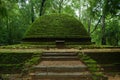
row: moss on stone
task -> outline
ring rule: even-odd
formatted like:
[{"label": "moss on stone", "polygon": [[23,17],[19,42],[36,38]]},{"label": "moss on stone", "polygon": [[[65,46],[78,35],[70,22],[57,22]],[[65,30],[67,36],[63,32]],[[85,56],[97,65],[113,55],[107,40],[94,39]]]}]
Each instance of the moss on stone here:
[{"label": "moss on stone", "polygon": [[79,21],[73,17],[65,14],[53,14],[49,15],[45,15],[38,18],[30,27],[27,31],[24,38],[24,39],[28,38],[26,39],[33,38],[89,38],[89,35],[80,21]]},{"label": "moss on stone", "polygon": [[[23,52],[14,52],[10,51],[12,52],[0,52],[0,75],[1,73],[4,74],[13,74],[11,73],[15,74],[13,73],[17,74],[15,73],[20,73],[24,70],[23,69],[29,66],[33,66],[32,65],[37,63],[40,59],[41,53],[39,52],[30,52],[29,50],[29,53]],[[23,49],[22,51],[24,51]]]}]

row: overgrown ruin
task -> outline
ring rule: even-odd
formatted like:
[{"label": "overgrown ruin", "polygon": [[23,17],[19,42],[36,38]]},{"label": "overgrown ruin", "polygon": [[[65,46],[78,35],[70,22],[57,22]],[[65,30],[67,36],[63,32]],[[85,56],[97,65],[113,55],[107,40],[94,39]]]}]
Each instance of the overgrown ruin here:
[{"label": "overgrown ruin", "polygon": [[[115,74],[119,72],[120,72],[119,68],[120,64],[119,60],[120,54],[119,56],[120,51],[120,47],[110,46],[102,46],[104,45],[99,46],[92,44],[90,36],[87,31],[84,27],[82,23],[75,18],[71,16],[64,14],[53,14],[49,15],[45,15],[40,17],[34,22],[33,23],[26,32],[21,44],[15,45],[1,46],[0,49],[0,73],[4,75],[7,74],[11,75],[15,74],[19,74],[19,78],[15,78],[15,80],[23,79],[24,80],[76,80],[104,80],[108,80],[108,77],[103,73],[110,72],[115,72]],[[9,80],[14,80],[10,78]]]}]

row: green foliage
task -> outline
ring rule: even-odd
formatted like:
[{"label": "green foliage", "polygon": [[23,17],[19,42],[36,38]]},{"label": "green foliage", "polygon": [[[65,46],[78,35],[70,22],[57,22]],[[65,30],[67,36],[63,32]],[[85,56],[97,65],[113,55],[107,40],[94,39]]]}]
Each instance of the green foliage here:
[{"label": "green foliage", "polygon": [[7,11],[6,7],[5,2],[0,0],[0,18],[2,18],[6,16],[7,15]]},{"label": "green foliage", "polygon": [[89,37],[89,35],[81,23],[73,17],[63,14],[50,14],[52,15],[48,15],[42,16],[38,19],[31,25],[29,29],[26,33],[25,37],[23,38],[46,38],[44,37],[51,38],[76,38]]},{"label": "green foliage", "polygon": [[[106,16],[106,29],[105,34],[107,43],[106,44],[110,46],[110,45],[113,46],[119,46],[120,44],[119,45],[120,39],[120,34],[119,36],[120,32],[120,26],[119,28],[120,24],[119,25],[120,21],[118,19],[120,18],[116,17],[113,17],[111,18],[110,14],[107,18]],[[101,38],[102,34],[101,36],[102,31],[101,33],[101,28],[99,25],[97,30],[96,28],[96,31],[91,35],[93,43],[94,42],[96,42],[97,45],[100,45],[101,44],[100,40],[101,42]]]},{"label": "green foliage", "polygon": [[[88,31],[88,32],[93,31],[95,32],[92,34],[91,35],[93,41],[96,42],[97,46],[99,44],[101,44],[102,33],[101,20],[99,22],[97,27],[95,27],[97,23],[95,23],[99,21],[100,16],[104,15],[106,16],[105,34],[103,35],[105,35],[107,40],[107,44],[112,45],[116,45],[114,46],[120,45],[120,39],[116,38],[116,35],[120,34],[118,33],[119,25],[118,25],[116,24],[114,25],[114,23],[120,23],[119,20],[120,19],[115,17],[119,17],[120,13],[119,8],[120,10],[120,5],[119,7],[120,1],[118,0],[79,0],[46,0],[45,5],[44,3],[42,14],[60,13],[72,15],[73,16],[80,20]],[[28,1],[22,0],[0,0],[0,45],[13,44],[20,43],[21,39],[22,39],[24,34],[28,28],[29,25],[38,17],[40,12],[40,8],[42,0],[26,0]],[[116,19],[117,22],[114,22],[115,19],[113,18],[116,18]],[[109,36],[113,33],[112,37]],[[111,17],[111,19],[106,17],[110,17],[109,16]],[[114,26],[117,26],[116,28],[112,26]],[[57,25],[57,22],[54,24]],[[59,24],[60,26],[62,25],[60,24]],[[68,25],[67,23],[66,25]],[[47,34],[46,36],[48,36]],[[46,20],[47,22],[47,19]],[[81,30],[80,31],[81,33]]]},{"label": "green foliage", "polygon": [[107,20],[110,22],[107,24],[106,33],[107,41],[109,45],[112,45],[116,46],[120,45],[119,43],[120,41],[120,34],[119,36],[120,32],[120,22],[119,24],[120,20],[119,22],[118,18],[114,18]]},{"label": "green foliage", "polygon": [[[24,19],[24,15],[27,15],[25,14],[23,15],[22,13],[23,9],[21,9],[16,1],[10,0],[1,0],[2,3],[0,5],[0,30],[1,28],[0,33],[0,37],[1,35],[0,40],[0,45],[11,44],[19,43],[21,39],[23,34],[29,23],[27,22],[29,21]],[[4,14],[4,15],[1,14],[5,13]],[[1,17],[2,15],[2,19]],[[26,17],[27,19],[27,16]]]},{"label": "green foliage", "polygon": [[[104,34],[104,38],[107,38],[106,32],[107,33],[109,33],[110,30],[108,30],[108,27],[111,27],[106,25],[109,25],[107,24],[111,25],[111,22],[109,21],[111,17],[112,21],[113,23],[114,21],[112,18],[115,18],[120,15],[119,11],[120,5],[119,7],[120,1],[118,0],[98,0],[90,1],[92,0],[88,0],[84,3],[87,3],[84,5],[87,5],[87,7],[85,11],[82,12],[84,13],[82,18],[84,25],[88,26],[88,30],[89,32],[89,28],[92,33],[93,31],[95,32],[91,34],[92,39],[95,43],[96,42],[97,45],[101,44],[101,40],[102,41],[106,41],[107,42],[108,45],[110,42],[113,42],[112,46],[113,45],[116,45],[116,42],[115,41],[118,39],[115,39],[111,41],[109,42],[110,39],[108,40],[107,41],[105,40],[107,39],[103,40],[103,36]],[[115,30],[111,30],[115,32],[114,34],[117,34],[117,29]],[[102,16],[105,16],[105,18],[103,21],[103,17],[101,17]],[[115,23],[118,23],[119,19],[117,18],[118,21]],[[110,15],[110,18],[107,18],[109,17]],[[100,17],[102,18],[100,20]],[[114,37],[116,36],[114,35],[113,35]],[[115,25],[111,26],[112,27]],[[99,23],[96,23],[97,22]]]}]

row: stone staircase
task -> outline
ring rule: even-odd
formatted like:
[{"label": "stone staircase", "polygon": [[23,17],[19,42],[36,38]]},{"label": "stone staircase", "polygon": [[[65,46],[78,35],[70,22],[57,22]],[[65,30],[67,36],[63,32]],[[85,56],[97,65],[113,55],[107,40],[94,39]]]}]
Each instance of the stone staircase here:
[{"label": "stone staircase", "polygon": [[29,74],[31,78],[30,80],[92,80],[92,76],[90,72],[88,70],[86,66],[87,65],[85,65],[80,61],[78,57],[78,53],[72,52],[46,52],[42,54],[42,61],[37,65],[32,68],[30,74]]}]

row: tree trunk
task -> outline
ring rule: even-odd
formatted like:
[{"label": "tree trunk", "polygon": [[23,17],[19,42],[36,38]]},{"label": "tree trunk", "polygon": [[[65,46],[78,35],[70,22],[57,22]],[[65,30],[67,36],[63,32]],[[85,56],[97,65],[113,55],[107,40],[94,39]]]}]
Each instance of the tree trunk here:
[{"label": "tree trunk", "polygon": [[43,14],[44,5],[46,1],[47,0],[42,0],[40,8],[40,11],[39,16],[42,16]]},{"label": "tree trunk", "polygon": [[81,0],[79,0],[79,6],[80,4],[79,11],[79,21],[81,18],[81,14],[82,16],[81,11]]},{"label": "tree trunk", "polygon": [[63,0],[60,0],[59,5],[59,9],[58,13],[61,13],[62,11],[62,6]]},{"label": "tree trunk", "polygon": [[102,45],[106,45],[106,39],[105,32],[105,28],[106,24],[105,26],[105,21],[107,13],[108,0],[104,0],[103,8],[102,13],[102,39],[101,37],[102,41],[101,40],[102,44]]},{"label": "tree trunk", "polygon": [[88,32],[90,35],[91,25],[91,18],[89,18],[88,23]]},{"label": "tree trunk", "polygon": [[12,44],[12,34],[11,29],[9,25],[9,19],[7,15],[7,33],[8,37],[7,40],[8,44]]},{"label": "tree trunk", "polygon": [[105,30],[105,14],[103,12],[102,19],[102,36],[101,41],[102,45],[106,45],[106,41]]},{"label": "tree trunk", "polygon": [[100,22],[101,22],[102,17],[101,15],[96,25],[95,24],[95,28],[94,28],[92,32],[91,30],[91,34],[96,30]]},{"label": "tree trunk", "polygon": [[31,2],[31,18],[32,24],[34,21],[34,8],[32,0]]}]

